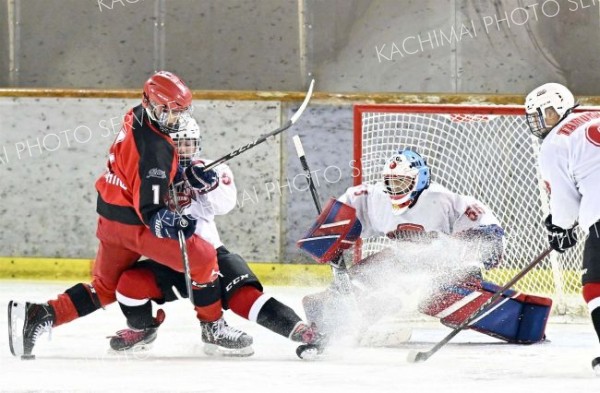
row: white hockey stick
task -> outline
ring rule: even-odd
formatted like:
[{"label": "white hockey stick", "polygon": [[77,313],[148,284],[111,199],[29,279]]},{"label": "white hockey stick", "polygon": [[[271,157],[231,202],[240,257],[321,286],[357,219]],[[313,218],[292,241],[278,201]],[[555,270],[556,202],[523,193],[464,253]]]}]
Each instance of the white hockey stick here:
[{"label": "white hockey stick", "polygon": [[310,84],[306,95],[300,107],[284,125],[277,129],[241,147],[240,147],[207,165],[204,169],[206,171],[210,170],[221,164],[262,143],[266,141],[268,138],[273,137],[288,129],[295,124],[305,110],[312,96],[314,84],[314,78]]},{"label": "white hockey stick", "polygon": [[413,363],[425,361],[438,351],[460,332],[466,328],[482,314],[487,310],[489,306],[493,307],[495,302],[509,289],[531,270],[541,262],[552,250],[552,248],[548,248],[541,253],[537,257],[518,273],[475,311],[465,320],[451,332],[428,351],[413,351],[409,352],[407,359],[408,362]]}]

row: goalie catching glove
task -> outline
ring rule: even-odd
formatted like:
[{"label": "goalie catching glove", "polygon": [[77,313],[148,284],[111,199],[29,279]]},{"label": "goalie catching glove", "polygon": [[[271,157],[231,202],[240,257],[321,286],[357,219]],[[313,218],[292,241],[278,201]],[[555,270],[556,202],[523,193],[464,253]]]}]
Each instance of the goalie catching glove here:
[{"label": "goalie catching glove", "polygon": [[343,203],[333,198],[331,198],[317,219],[315,223],[309,230],[304,237],[297,242],[298,247],[309,254],[319,263],[327,263],[337,258],[346,249],[350,248],[360,236],[362,230],[362,226],[356,215],[356,210],[351,206]]},{"label": "goalie catching glove", "polygon": [[192,187],[202,194],[207,193],[215,189],[219,184],[219,176],[215,170],[204,170],[205,166],[204,162],[200,160],[195,160],[184,170],[184,176]]},{"label": "goalie catching glove", "polygon": [[567,249],[572,247],[576,245],[577,241],[574,231],[574,227],[568,229],[564,229],[552,223],[552,216],[550,213],[545,220],[545,225],[548,232],[548,240],[551,247],[557,252],[562,253]]}]

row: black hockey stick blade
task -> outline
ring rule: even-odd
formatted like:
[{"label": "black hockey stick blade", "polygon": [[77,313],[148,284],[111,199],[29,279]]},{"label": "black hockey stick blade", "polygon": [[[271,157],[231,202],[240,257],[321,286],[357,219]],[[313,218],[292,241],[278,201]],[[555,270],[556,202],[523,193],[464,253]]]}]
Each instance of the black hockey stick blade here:
[{"label": "black hockey stick blade", "polygon": [[552,250],[552,248],[548,248],[541,253],[537,257],[518,273],[507,283],[477,309],[464,321],[428,351],[410,351],[407,357],[407,361],[411,363],[423,362],[427,360],[444,346],[461,331],[467,327],[492,305],[501,297],[503,293],[509,289],[532,269],[540,263]]},{"label": "black hockey stick blade", "polygon": [[242,146],[207,165],[204,170],[206,171],[210,170],[223,163],[264,142],[269,138],[275,136],[288,129],[296,123],[305,110],[312,96],[314,84],[314,79],[312,79],[309,88],[303,102],[299,108],[285,124],[279,128],[267,134],[262,136],[254,141]]}]

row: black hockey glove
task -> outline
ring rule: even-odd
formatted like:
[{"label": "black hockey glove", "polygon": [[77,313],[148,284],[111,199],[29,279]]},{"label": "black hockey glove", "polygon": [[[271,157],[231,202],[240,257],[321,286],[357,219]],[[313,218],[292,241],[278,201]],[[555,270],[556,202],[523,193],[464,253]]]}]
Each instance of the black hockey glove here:
[{"label": "black hockey glove", "polygon": [[551,247],[557,252],[562,253],[567,249],[573,247],[578,242],[574,234],[574,227],[569,229],[564,229],[556,225],[552,224],[552,215],[550,214],[546,218],[544,223],[548,232],[548,239]]},{"label": "black hockey glove", "polygon": [[163,238],[178,239],[178,231],[182,229],[185,239],[189,238],[194,234],[196,226],[196,219],[188,215],[181,216],[180,214],[169,210],[165,208],[163,208],[153,215],[150,224],[150,229],[155,236],[159,238]]},{"label": "black hockey glove", "polygon": [[185,176],[191,186],[202,194],[212,191],[219,185],[219,176],[215,170],[210,170],[206,171],[204,168],[205,166],[202,161],[195,161],[183,171]]}]

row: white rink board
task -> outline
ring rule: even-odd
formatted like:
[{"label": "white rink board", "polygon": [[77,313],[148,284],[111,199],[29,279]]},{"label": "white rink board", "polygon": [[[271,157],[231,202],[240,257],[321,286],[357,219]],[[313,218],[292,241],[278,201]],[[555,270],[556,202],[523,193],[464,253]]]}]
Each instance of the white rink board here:
[{"label": "white rink board", "polygon": [[[0,392],[275,392],[347,393],[384,392],[434,392],[438,393],[467,392],[578,392],[600,392],[600,378],[595,377],[590,366],[591,358],[600,355],[600,347],[590,324],[550,324],[547,331],[550,343],[527,346],[508,345],[474,332],[464,332],[424,364],[408,364],[405,359],[410,349],[427,349],[450,331],[436,323],[417,326],[409,343],[400,348],[364,348],[334,346],[325,358],[314,362],[301,361],[294,353],[296,345],[258,326],[227,313],[228,322],[254,335],[256,355],[243,359],[213,359],[201,353],[200,329],[187,299],[164,306],[167,316],[152,351],[146,358],[127,358],[107,355],[108,340],[104,338],[125,326],[117,305],[55,329],[50,342],[44,334],[36,348],[37,360],[22,361],[11,356],[5,330],[0,336]],[[10,299],[45,301],[72,285],[61,283],[2,281],[0,285],[0,326],[7,327],[6,305]],[[266,291],[299,311],[302,296],[316,289],[273,287]]]}]

